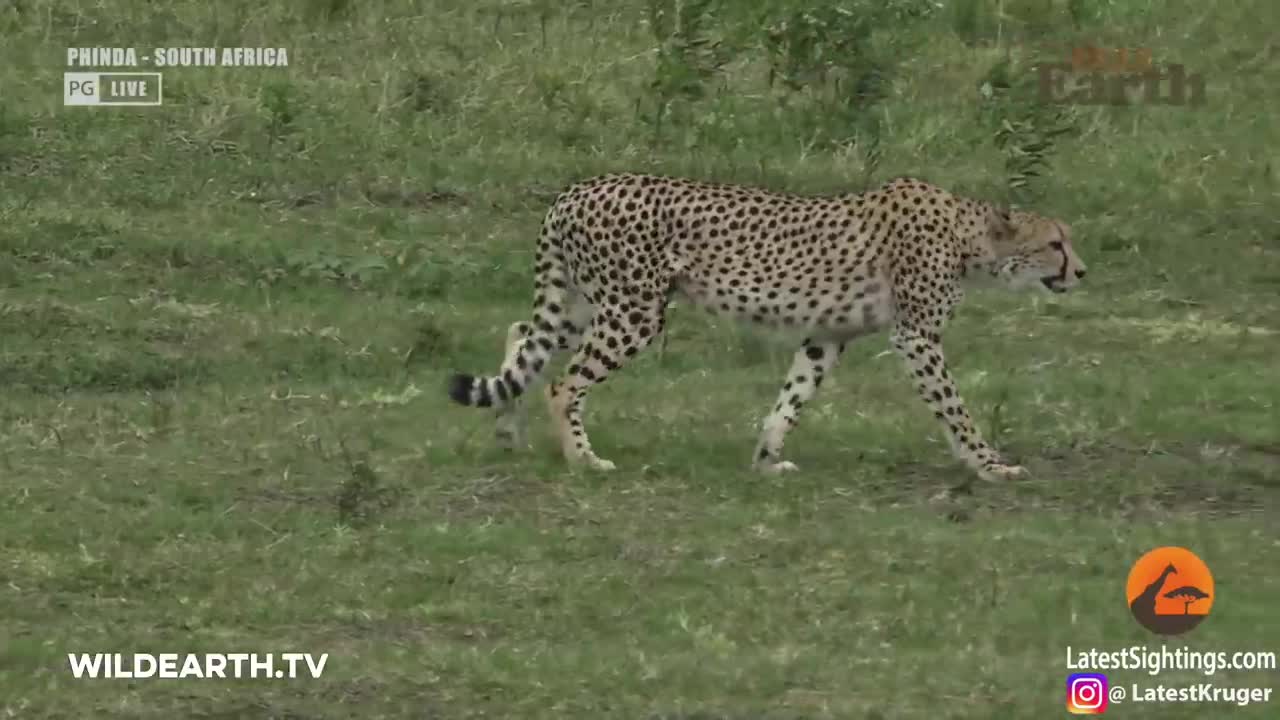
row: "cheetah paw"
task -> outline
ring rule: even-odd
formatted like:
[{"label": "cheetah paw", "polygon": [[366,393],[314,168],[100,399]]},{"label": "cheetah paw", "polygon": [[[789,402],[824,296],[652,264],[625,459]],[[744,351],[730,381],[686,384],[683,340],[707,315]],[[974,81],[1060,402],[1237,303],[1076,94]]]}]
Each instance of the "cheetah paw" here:
[{"label": "cheetah paw", "polygon": [[599,457],[591,453],[587,453],[577,458],[575,464],[592,470],[608,472],[616,469],[616,465],[611,461]]},{"label": "cheetah paw", "polygon": [[984,480],[989,481],[996,481],[1018,479],[1028,476],[1028,472],[1023,466],[1002,464],[994,464],[985,468],[979,473]]},{"label": "cheetah paw", "polygon": [[499,426],[495,432],[495,439],[498,446],[505,450],[512,450],[523,447],[527,444],[526,435],[521,429],[517,428]]},{"label": "cheetah paw", "polygon": [[766,474],[774,475],[799,471],[798,465],[790,461],[778,461],[776,462],[761,462],[756,465],[756,469]]}]

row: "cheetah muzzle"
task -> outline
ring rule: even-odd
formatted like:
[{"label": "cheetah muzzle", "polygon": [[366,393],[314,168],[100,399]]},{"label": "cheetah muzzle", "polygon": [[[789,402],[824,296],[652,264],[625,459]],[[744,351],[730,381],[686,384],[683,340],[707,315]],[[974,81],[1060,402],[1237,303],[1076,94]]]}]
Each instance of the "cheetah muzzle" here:
[{"label": "cheetah muzzle", "polygon": [[1059,284],[1062,280],[1062,278],[1057,276],[1050,276],[1048,277],[1041,278],[1041,281],[1046,288],[1052,292],[1059,294],[1066,292],[1068,289]]},{"label": "cheetah muzzle", "polygon": [[675,293],[716,315],[803,337],[774,406],[764,420],[752,463],[761,471],[775,473],[797,468],[781,456],[784,439],[852,339],[885,329],[922,398],[941,424],[956,456],[984,479],[1016,478],[1026,471],[1008,463],[984,441],[959,395],[944,358],[940,333],[963,297],[962,280],[991,276],[1011,288],[1035,287],[1059,294],[1073,288],[1086,274],[1064,223],[1025,211],[1008,212],[982,201],[961,197],[921,180],[903,177],[866,193],[829,196],[798,196],[743,186],[711,184],[677,178],[626,174],[600,176],[568,187],[545,214],[537,246],[532,319],[509,326],[501,368],[493,376],[454,375],[449,382],[449,397],[463,405],[496,408],[498,440],[510,446],[524,443],[523,398],[559,354],[572,353],[563,376],[544,387],[553,428],[568,462],[607,471],[615,465],[593,453],[581,416],[588,391],[653,342],[664,328],[666,306]]}]

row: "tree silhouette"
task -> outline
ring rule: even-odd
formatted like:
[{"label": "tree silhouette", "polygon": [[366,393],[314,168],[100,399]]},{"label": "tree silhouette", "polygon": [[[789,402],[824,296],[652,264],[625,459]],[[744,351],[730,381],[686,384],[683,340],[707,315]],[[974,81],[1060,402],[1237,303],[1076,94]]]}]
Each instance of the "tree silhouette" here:
[{"label": "tree silhouette", "polygon": [[1166,599],[1181,599],[1184,603],[1184,615],[1189,613],[1189,605],[1199,600],[1209,598],[1208,594],[1196,587],[1188,585],[1171,590],[1163,595]]}]

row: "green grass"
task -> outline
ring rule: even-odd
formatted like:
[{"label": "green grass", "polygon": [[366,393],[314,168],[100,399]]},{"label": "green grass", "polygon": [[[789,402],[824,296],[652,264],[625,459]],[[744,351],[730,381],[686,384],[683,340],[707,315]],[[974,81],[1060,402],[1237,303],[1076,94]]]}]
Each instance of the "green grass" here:
[{"label": "green grass", "polygon": [[[145,4],[26,0],[0,8],[0,416],[0,714],[6,717],[241,718],[1041,718],[1063,714],[1066,649],[1162,643],[1131,620],[1123,597],[1127,568],[1150,547],[1183,544],[1209,563],[1221,594],[1208,621],[1168,644],[1206,650],[1280,650],[1273,609],[1280,589],[1280,322],[1280,169],[1274,4],[1047,2],[961,3],[867,40],[874,58],[895,58],[887,97],[851,110],[833,79],[792,91],[770,83],[761,30],[800,4],[760,1],[714,5],[704,31],[727,57],[694,85],[654,84],[658,42],[645,3],[310,2],[278,7],[246,2]],[[779,388],[791,351],[677,306],[665,353],[650,350],[593,393],[586,419],[597,451],[621,467],[611,475],[568,472],[532,404],[532,448],[511,454],[493,446],[491,415],[450,405],[442,389],[448,373],[496,368],[507,324],[528,314],[534,233],[548,201],[564,183],[605,170],[655,171],[802,191],[842,191],[911,172],[958,191],[1002,198],[1008,166],[992,139],[1002,107],[984,107],[977,88],[1008,47],[1068,46],[1082,38],[1152,51],[1207,77],[1206,107],[1082,108],[1038,179],[1036,209],[1071,222],[1090,275],[1079,293],[1052,298],[973,292],[946,335],[947,354],[969,406],[990,439],[1033,472],[1030,480],[954,491],[967,480],[882,336],[854,343],[786,445],[802,473],[774,479],[747,471],[758,423]],[[62,108],[58,92],[67,46],[181,46],[288,46],[288,69],[166,69],[162,108]],[[66,652],[329,652],[320,680],[72,680]],[[1188,704],[1119,707],[1124,717],[1274,717],[1272,705],[1222,711]],[[1215,675],[1221,686],[1280,686],[1274,671]],[[1112,682],[1183,685],[1203,678],[1118,671]],[[658,88],[675,87],[658,124]]]}]

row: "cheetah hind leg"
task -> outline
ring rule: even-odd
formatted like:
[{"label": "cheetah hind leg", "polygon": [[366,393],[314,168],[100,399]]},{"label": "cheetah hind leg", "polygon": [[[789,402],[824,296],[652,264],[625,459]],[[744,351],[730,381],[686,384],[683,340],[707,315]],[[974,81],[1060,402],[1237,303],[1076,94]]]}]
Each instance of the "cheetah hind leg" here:
[{"label": "cheetah hind leg", "polygon": [[[521,398],[498,410],[495,431],[495,439],[500,447],[510,450],[527,445],[527,417],[525,411],[525,405]],[[528,322],[516,322],[508,327],[503,365],[513,364],[520,341],[530,333],[531,327]]]},{"label": "cheetah hind leg", "polygon": [[546,395],[554,431],[560,441],[565,458],[572,465],[584,466],[605,472],[614,469],[616,464],[593,453],[582,419],[587,393],[592,386],[603,381],[626,361],[649,345],[663,331],[665,300],[660,300],[648,313],[638,309],[630,313],[625,323],[603,311],[594,317],[582,343],[571,360],[563,379],[547,386]]},{"label": "cheetah hind leg", "polygon": [[[508,449],[527,447],[528,441],[528,426],[526,408],[523,396],[497,412],[495,436],[498,446]],[[556,347],[553,358],[565,351],[576,350],[582,340],[583,329],[593,315],[593,307],[579,296],[572,299],[568,321],[564,321],[556,334]],[[517,322],[508,327],[504,365],[514,363],[520,341],[532,333],[532,326],[527,322]]]},{"label": "cheetah hind leg", "polygon": [[765,419],[753,460],[753,468],[767,474],[778,474],[798,470],[794,463],[781,459],[781,453],[786,434],[797,424],[801,408],[813,398],[826,375],[831,372],[846,347],[842,342],[820,342],[807,338],[794,355],[792,364],[773,409]]}]

